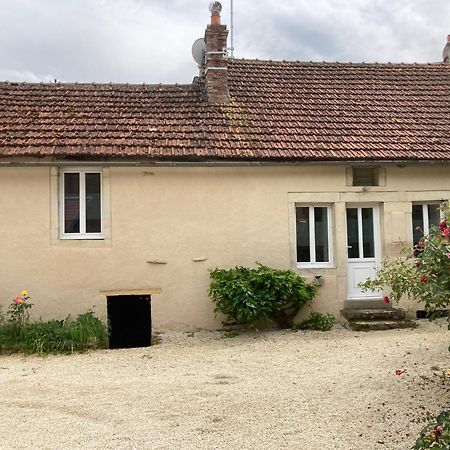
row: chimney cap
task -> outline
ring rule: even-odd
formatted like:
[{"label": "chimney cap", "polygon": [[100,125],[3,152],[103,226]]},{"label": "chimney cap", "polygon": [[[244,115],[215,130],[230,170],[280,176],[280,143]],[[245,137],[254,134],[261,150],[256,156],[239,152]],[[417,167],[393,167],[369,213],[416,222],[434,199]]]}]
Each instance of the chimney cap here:
[{"label": "chimney cap", "polygon": [[220,2],[218,1],[213,1],[215,2],[211,2],[209,6],[209,9],[212,14],[220,14],[220,13],[222,10],[222,6]]}]

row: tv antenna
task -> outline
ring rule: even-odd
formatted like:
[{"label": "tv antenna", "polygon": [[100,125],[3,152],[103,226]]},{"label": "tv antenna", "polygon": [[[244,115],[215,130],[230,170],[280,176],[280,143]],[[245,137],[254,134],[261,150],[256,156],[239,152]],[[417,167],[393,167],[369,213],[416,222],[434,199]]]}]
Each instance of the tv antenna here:
[{"label": "tv antenna", "polygon": [[234,25],[233,16],[234,18],[233,0],[230,0],[230,57],[233,58],[234,58]]}]

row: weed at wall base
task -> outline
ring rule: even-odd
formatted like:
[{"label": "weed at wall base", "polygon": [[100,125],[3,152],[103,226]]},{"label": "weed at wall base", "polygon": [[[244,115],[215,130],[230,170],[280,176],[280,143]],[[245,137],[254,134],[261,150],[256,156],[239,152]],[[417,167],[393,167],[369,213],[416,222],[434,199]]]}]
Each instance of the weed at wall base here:
[{"label": "weed at wall base", "polygon": [[62,321],[55,320],[34,322],[23,326],[19,335],[13,325],[9,323],[0,324],[0,353],[12,353],[17,352],[43,354],[58,353],[68,354],[76,352],[83,352],[91,349],[108,348],[108,331],[105,325],[90,311],[86,313],[78,316],[76,320],[67,319]]}]

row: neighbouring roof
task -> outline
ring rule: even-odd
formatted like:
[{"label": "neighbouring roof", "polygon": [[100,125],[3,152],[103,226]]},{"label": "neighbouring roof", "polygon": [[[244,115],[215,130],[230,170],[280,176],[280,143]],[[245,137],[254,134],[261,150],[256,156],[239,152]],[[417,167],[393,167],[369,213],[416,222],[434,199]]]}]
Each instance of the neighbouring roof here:
[{"label": "neighbouring roof", "polygon": [[150,158],[156,160],[350,160],[450,160],[450,64],[366,64],[262,61],[261,60],[229,60],[228,67],[230,102],[227,106],[208,105],[204,99],[202,84],[182,85],[75,84],[55,83],[34,84],[5,82],[0,83],[0,156],[51,156],[59,158]]}]

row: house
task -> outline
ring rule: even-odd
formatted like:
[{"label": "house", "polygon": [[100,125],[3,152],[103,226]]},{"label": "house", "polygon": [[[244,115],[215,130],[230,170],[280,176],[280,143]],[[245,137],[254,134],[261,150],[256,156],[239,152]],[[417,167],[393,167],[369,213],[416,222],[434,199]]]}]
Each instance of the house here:
[{"label": "house", "polygon": [[[23,83],[0,83],[0,247],[1,251],[0,294],[4,306],[22,289],[28,289],[35,303],[34,317],[64,317],[93,309],[103,317],[116,296],[151,297],[152,322],[157,329],[217,328],[220,324],[207,293],[210,268],[261,263],[280,268],[289,268],[322,285],[312,308],[338,316],[342,309],[380,306],[383,293],[363,293],[357,283],[372,274],[383,258],[398,254],[402,245],[420,237],[414,231],[417,225],[426,231],[439,217],[436,207],[450,196],[450,66],[446,52],[443,62],[428,64],[364,64],[233,59],[225,57],[228,31],[215,10],[205,32],[206,61],[191,85]],[[136,316],[146,315],[132,301],[117,314]],[[413,302],[406,305],[412,315],[417,307]]]}]

